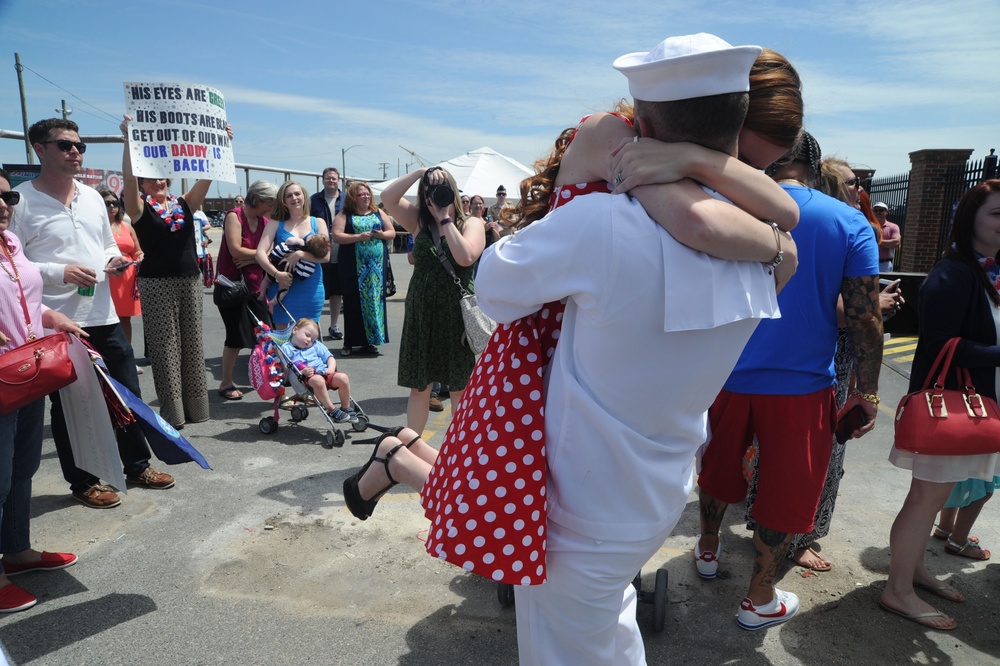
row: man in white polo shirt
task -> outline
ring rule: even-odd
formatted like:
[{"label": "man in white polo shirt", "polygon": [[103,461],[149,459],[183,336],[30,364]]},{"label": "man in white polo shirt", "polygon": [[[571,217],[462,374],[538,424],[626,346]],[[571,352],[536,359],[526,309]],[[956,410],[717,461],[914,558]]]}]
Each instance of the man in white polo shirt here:
[{"label": "man in white polo shirt", "polygon": [[[79,323],[89,335],[88,341],[103,357],[110,375],[137,396],[141,395],[132,348],[122,330],[112,302],[107,275],[117,275],[130,260],[121,254],[114,240],[103,198],[92,188],[77,181],[74,176],[81,170],[86,146],[80,139],[76,122],[55,118],[36,122],[29,130],[29,138],[42,166],[38,177],[15,188],[22,196],[16,207],[10,229],[21,240],[26,257],[38,267],[42,275],[44,303]],[[75,499],[92,508],[111,508],[122,503],[118,494],[92,474],[76,466],[58,392],[52,394],[51,427],[62,470]],[[163,489],[174,486],[173,477],[149,467],[150,451],[139,425],[134,423],[116,432],[118,447],[127,480],[134,485]]]}]

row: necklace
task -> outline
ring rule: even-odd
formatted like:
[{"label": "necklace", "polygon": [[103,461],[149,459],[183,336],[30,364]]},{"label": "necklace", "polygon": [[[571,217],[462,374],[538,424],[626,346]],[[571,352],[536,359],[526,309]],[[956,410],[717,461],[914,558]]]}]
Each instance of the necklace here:
[{"label": "necklace", "polygon": [[808,187],[806,184],[798,180],[791,178],[785,178],[778,181],[776,181],[780,184],[784,183],[788,184],[797,185],[803,187]]},{"label": "necklace", "polygon": [[2,244],[4,249],[4,253],[11,265],[13,272],[9,271],[4,264],[4,262],[0,261],[0,266],[3,270],[13,282],[19,282],[20,276],[17,265],[14,263],[11,251],[7,244],[6,238],[4,238],[0,234],[0,244]]},{"label": "necklace", "polygon": [[170,231],[174,232],[178,231],[184,227],[186,222],[183,209],[178,202],[176,196],[171,196],[162,204],[150,196],[145,197],[146,202],[164,221],[168,226]]}]

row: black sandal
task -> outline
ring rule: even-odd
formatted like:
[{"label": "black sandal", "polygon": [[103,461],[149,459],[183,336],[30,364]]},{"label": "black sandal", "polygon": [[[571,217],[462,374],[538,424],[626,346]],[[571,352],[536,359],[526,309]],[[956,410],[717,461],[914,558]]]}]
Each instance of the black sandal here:
[{"label": "black sandal", "polygon": [[[419,435],[407,444],[401,443],[393,448],[382,458],[377,457],[380,444],[386,437],[397,436],[402,429],[401,427],[388,431],[379,437],[369,460],[359,471],[344,481],[343,486],[343,493],[347,507],[356,518],[363,521],[372,515],[375,507],[383,495],[399,483],[392,477],[389,467],[389,462],[399,449],[404,447],[408,448],[420,439]],[[371,498],[366,500],[361,497],[359,489],[359,480],[374,462],[380,462],[384,465],[385,471],[390,483]]]}]

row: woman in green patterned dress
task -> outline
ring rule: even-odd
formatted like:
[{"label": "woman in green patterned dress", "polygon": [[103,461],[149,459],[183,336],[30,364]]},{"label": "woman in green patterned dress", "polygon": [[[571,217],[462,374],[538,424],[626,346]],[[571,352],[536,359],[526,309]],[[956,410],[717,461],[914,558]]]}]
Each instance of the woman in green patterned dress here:
[{"label": "woman in green patterned dress", "polygon": [[[452,405],[458,405],[475,363],[475,355],[462,340],[464,326],[459,306],[461,292],[437,256],[432,231],[438,232],[443,253],[466,291],[473,293],[473,266],[485,247],[484,222],[480,219],[465,216],[454,179],[446,170],[435,167],[415,171],[396,180],[382,191],[382,200],[387,212],[414,237],[414,268],[408,289],[400,349],[398,385],[411,389],[407,405],[407,426],[420,434],[427,422],[431,386],[434,380],[450,386]],[[406,191],[419,180],[416,206],[402,197]]]},{"label": "woman in green patterned dress", "polygon": [[395,230],[389,219],[374,203],[371,190],[366,183],[354,183],[348,188],[342,213],[337,214],[332,224],[331,239],[339,246],[338,263],[343,294],[344,334],[343,357],[351,354],[353,348],[362,347],[366,353],[378,354],[377,346],[388,342],[384,278],[386,260],[385,243],[395,238]]}]

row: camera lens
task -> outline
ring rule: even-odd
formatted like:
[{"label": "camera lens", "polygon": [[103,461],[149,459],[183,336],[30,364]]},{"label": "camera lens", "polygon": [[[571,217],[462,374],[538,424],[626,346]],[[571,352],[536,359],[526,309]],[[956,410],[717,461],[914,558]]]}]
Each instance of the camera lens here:
[{"label": "camera lens", "polygon": [[430,200],[438,207],[444,207],[454,202],[454,192],[450,186],[446,184],[433,187],[429,193]]}]

